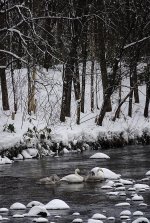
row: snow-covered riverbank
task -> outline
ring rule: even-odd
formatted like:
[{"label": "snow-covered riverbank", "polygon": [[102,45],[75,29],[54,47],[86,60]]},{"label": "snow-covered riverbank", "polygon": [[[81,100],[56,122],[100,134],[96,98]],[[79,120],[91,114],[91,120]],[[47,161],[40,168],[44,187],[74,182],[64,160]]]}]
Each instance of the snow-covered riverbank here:
[{"label": "snow-covered riverbank", "polygon": [[[15,71],[15,77],[18,99],[18,110],[14,120],[12,120],[13,104],[13,99],[11,83],[11,78],[8,71],[7,77],[9,89],[10,105],[10,111],[5,112],[1,110],[0,115],[0,152],[2,155],[5,150],[9,151],[12,150],[15,156],[15,150],[20,150],[27,147],[38,146],[36,144],[48,145],[48,149],[61,151],[64,147],[68,149],[82,149],[84,143],[90,144],[95,149],[113,147],[120,147],[129,144],[150,144],[150,129],[149,118],[144,118],[143,114],[145,102],[145,91],[146,91],[144,83],[139,88],[140,103],[133,103],[133,113],[132,118],[127,116],[128,110],[128,100],[123,104],[121,108],[120,118],[113,122],[112,120],[118,105],[118,92],[115,92],[112,96],[112,112],[107,113],[102,127],[96,125],[95,120],[100,111],[100,109],[103,101],[102,86],[100,75],[98,80],[99,90],[97,96],[95,94],[95,102],[98,98],[98,104],[95,103],[94,113],[90,111],[90,77],[87,75],[86,80],[85,109],[85,113],[81,113],[81,125],[76,125],[76,103],[74,97],[74,91],[72,92],[71,113],[71,117],[66,119],[66,123],[60,123],[59,119],[62,93],[62,67],[59,66],[54,69],[50,69],[48,72],[42,69],[37,69],[36,87],[36,91],[35,95],[37,102],[36,114],[28,115],[27,112],[27,70],[24,69]],[[130,90],[129,87],[129,82],[127,78],[124,78],[122,82],[122,99],[126,96]],[[140,64],[138,69],[140,70],[144,69],[144,64]],[[87,68],[87,74],[90,72],[90,61]],[[98,70],[94,71],[99,73],[99,68]],[[41,149],[40,145],[37,149]]]}]

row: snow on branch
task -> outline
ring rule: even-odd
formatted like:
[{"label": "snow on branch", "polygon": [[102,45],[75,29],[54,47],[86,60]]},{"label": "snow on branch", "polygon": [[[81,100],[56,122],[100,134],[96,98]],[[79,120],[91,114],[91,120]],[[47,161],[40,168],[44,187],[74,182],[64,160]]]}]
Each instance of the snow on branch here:
[{"label": "snow on branch", "polygon": [[126,49],[137,44],[138,43],[140,43],[150,38],[150,36],[146,37],[144,37],[144,38],[135,42],[129,43],[131,44],[127,44],[126,47],[125,45],[123,49]]},{"label": "snow on branch", "polygon": [[8,31],[12,32],[16,32],[19,36],[25,45],[27,45],[27,44],[24,38],[23,37],[24,35],[18,30],[13,28],[9,28]]},{"label": "snow on branch", "polygon": [[15,58],[21,61],[26,64],[27,64],[27,61],[26,61],[17,55],[9,51],[0,49],[0,52],[10,55]]}]

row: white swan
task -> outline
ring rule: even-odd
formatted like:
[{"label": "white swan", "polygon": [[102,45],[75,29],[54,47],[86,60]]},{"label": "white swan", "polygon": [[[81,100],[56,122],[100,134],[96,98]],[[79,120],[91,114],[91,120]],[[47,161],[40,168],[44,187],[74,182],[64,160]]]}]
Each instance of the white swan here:
[{"label": "white swan", "polygon": [[85,180],[87,182],[88,182],[103,181],[104,179],[104,173],[102,169],[98,167],[96,167],[92,169],[87,176]]},{"label": "white swan", "polygon": [[62,179],[61,177],[61,181],[65,181],[69,183],[81,183],[85,180],[84,179],[83,177],[79,175],[80,171],[79,169],[75,169],[75,174],[70,174],[66,176],[65,175]]}]

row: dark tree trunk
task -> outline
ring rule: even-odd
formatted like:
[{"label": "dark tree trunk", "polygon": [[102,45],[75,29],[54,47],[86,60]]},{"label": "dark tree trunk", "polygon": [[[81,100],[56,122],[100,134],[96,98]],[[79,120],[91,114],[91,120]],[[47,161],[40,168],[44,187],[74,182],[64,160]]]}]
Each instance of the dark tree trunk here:
[{"label": "dark tree trunk", "polygon": [[74,89],[75,93],[75,97],[77,105],[77,117],[76,122],[79,126],[80,122],[80,111],[81,105],[80,90],[80,81],[79,72],[78,61],[76,61],[75,64],[75,72],[73,77]]},{"label": "dark tree trunk", "polygon": [[[1,84],[2,98],[2,103],[3,109],[4,111],[9,110],[8,94],[7,87],[7,83],[6,79],[5,68],[0,68],[0,74],[1,80]],[[0,56],[1,58],[1,54]]]},{"label": "dark tree trunk", "polygon": [[137,86],[137,82],[135,82],[136,65],[136,59],[134,56],[133,58],[131,57],[130,65],[129,70],[130,68],[130,92],[132,88],[133,90],[129,97],[129,103],[128,112],[128,116],[132,117],[133,103],[133,94],[136,88],[136,90],[138,90]]},{"label": "dark tree trunk", "polygon": [[146,98],[144,112],[144,116],[146,119],[149,115],[149,110],[150,96],[150,84],[146,84]]},{"label": "dark tree trunk", "polygon": [[[72,79],[74,71],[74,60],[68,60],[64,72],[63,85],[63,89],[62,102],[61,109],[60,120],[61,122],[65,122],[65,117],[70,117],[70,113],[71,99],[71,93],[72,83]],[[70,57],[71,59],[71,56]]]},{"label": "dark tree trunk", "polygon": [[97,109],[99,109],[98,102],[98,94],[99,90],[98,85],[99,87],[98,82],[98,74],[96,69],[96,105]]},{"label": "dark tree trunk", "polygon": [[137,71],[137,61],[134,65],[134,69],[133,73],[134,71],[133,76],[134,90],[134,95],[135,103],[139,103],[139,97],[138,86],[137,82],[138,84]]},{"label": "dark tree trunk", "polygon": [[91,69],[91,111],[94,112],[94,60],[92,60]]},{"label": "dark tree trunk", "polygon": [[144,117],[146,117],[146,119],[149,115],[149,111],[150,97],[150,63],[147,64],[146,77],[146,98],[144,112]]},{"label": "dark tree trunk", "polygon": [[122,97],[121,92],[122,88],[121,83],[121,64],[120,66],[120,75],[119,80],[120,78],[119,83],[119,93],[118,97],[119,96],[118,103],[118,107],[117,111],[118,109],[116,116],[116,118],[119,118],[120,114],[121,109],[120,111],[121,106],[119,106],[121,102],[121,95]]},{"label": "dark tree trunk", "polygon": [[[106,57],[106,53],[105,40],[106,36],[105,29],[104,18],[102,18],[97,21],[98,35],[99,47],[98,45],[99,53],[99,57],[101,73],[103,89],[103,96],[105,102],[105,100],[105,96],[106,98],[107,91],[109,91],[109,84],[107,70]],[[107,105],[104,106],[106,106],[106,109],[104,109],[108,112],[112,111],[111,102],[111,100],[112,99],[108,98]],[[98,1],[98,3],[97,3],[100,10],[102,13],[105,9],[104,2],[103,0],[102,1]],[[104,102],[104,104],[106,103]]]},{"label": "dark tree trunk", "polygon": [[11,62],[11,74],[12,84],[13,90],[14,104],[14,112],[16,115],[17,111],[17,101],[16,90],[14,76],[13,64]]},{"label": "dark tree trunk", "polygon": [[[71,103],[71,95],[72,83],[73,77],[77,79],[75,80],[77,81],[74,80],[75,91],[76,97],[78,102],[80,101],[80,97],[79,80],[79,72],[77,67],[78,59],[77,50],[79,39],[81,32],[82,28],[81,23],[77,20],[72,20],[71,23],[71,34],[70,32],[71,37],[70,52],[68,56],[68,62],[67,60],[65,71],[64,70],[63,88],[62,103],[61,108],[60,121],[65,122],[65,116],[66,116],[70,117]],[[75,9],[74,8],[75,12],[75,17],[82,16],[82,15],[84,11],[84,7],[86,7],[86,2],[85,0],[83,1],[78,1],[78,3]],[[78,103],[77,110],[78,115],[77,116],[77,123],[79,124],[80,119],[79,115],[80,103]],[[85,92],[85,83],[82,91]],[[86,50],[86,40],[84,43],[85,48]],[[84,56],[86,56],[86,52],[84,50]],[[86,71],[86,68],[84,68],[84,75]],[[75,71],[75,65],[77,69]],[[82,95],[82,99],[84,95],[84,93]],[[84,60],[84,64],[85,62],[87,60]],[[73,17],[74,15],[74,14],[72,15]]]},{"label": "dark tree trunk", "polygon": [[131,94],[129,96],[129,103],[128,112],[128,116],[132,117],[132,112],[133,98],[133,91],[131,91],[133,88],[133,82],[132,77],[130,72],[130,88]]},{"label": "dark tree trunk", "polygon": [[104,99],[102,106],[99,116],[97,119],[97,125],[103,126],[102,125],[102,123],[104,118],[107,111],[108,102],[116,87],[116,79],[118,67],[119,60],[117,59],[115,59],[113,69],[112,78],[112,82],[110,86],[107,91],[107,95],[106,93]]},{"label": "dark tree trunk", "polygon": [[85,86],[86,72],[86,68],[87,52],[87,48],[86,50],[87,46],[87,39],[85,35],[83,39],[84,42],[82,46],[82,51],[83,61],[82,76],[82,85],[81,100],[81,112],[84,113],[85,96]]},{"label": "dark tree trunk", "polygon": [[[4,53],[0,52],[0,74],[1,84],[2,98],[2,102],[3,110],[9,110],[9,103],[8,98],[7,83],[5,70],[6,68],[6,55]],[[6,23],[5,18],[6,18],[6,14],[1,12],[0,15],[0,29],[3,29],[5,27]],[[3,35],[1,35],[0,45],[0,49],[4,50],[4,47],[6,43],[5,42],[4,43],[5,39]]]},{"label": "dark tree trunk", "polygon": [[115,113],[115,115],[112,120],[115,121],[117,117],[118,118],[119,117],[120,109],[123,104],[127,99],[127,98],[131,96],[129,95],[133,93],[133,89],[131,89],[131,90],[121,102],[120,100],[120,102],[117,109]]}]

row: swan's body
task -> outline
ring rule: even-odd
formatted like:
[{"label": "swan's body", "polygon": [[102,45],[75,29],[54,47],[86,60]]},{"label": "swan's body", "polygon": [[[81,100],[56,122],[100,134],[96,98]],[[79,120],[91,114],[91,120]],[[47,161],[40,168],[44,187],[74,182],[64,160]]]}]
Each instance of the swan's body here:
[{"label": "swan's body", "polygon": [[51,175],[53,176],[43,178],[39,180],[39,183],[44,184],[55,184],[59,182],[60,180],[60,178],[55,174]]},{"label": "swan's body", "polygon": [[102,169],[98,167],[96,167],[92,169],[87,176],[85,180],[85,181],[89,182],[102,181],[104,180],[104,173]]},{"label": "swan's body", "polygon": [[75,172],[75,174],[70,174],[62,178],[61,181],[65,181],[69,183],[81,183],[85,180],[84,179],[83,177],[79,175],[80,170],[78,169],[76,169]]}]

